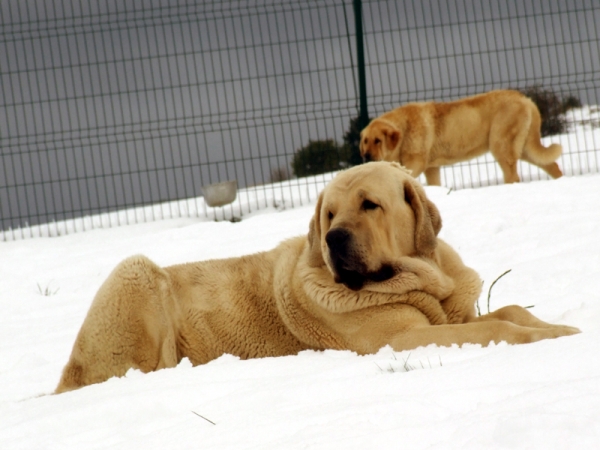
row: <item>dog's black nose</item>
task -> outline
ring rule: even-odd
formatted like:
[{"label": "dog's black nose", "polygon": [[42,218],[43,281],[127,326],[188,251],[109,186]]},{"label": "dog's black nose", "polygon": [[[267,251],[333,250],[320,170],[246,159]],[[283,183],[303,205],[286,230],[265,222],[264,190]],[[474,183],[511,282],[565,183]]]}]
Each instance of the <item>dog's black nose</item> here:
[{"label": "dog's black nose", "polygon": [[326,241],[328,246],[332,251],[345,253],[349,243],[351,236],[350,232],[343,228],[334,228],[329,231],[326,235]]},{"label": "dog's black nose", "polygon": [[372,161],[372,157],[371,157],[370,153],[366,153],[363,157],[363,162],[366,163]]}]

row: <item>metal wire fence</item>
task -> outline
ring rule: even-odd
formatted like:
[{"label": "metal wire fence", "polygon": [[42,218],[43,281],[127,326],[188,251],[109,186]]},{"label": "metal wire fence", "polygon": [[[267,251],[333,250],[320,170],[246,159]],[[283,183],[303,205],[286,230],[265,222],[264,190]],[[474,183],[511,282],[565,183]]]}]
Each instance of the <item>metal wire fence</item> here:
[{"label": "metal wire fence", "polygon": [[[312,201],[327,177],[294,178],[290,165],[296,151],[312,141],[331,139],[340,142],[361,109],[357,41],[364,45],[366,104],[371,118],[408,101],[452,99],[497,88],[520,88],[537,85],[577,96],[585,105],[598,105],[600,62],[600,40],[596,24],[600,22],[600,5],[592,0],[510,0],[502,3],[479,0],[372,0],[362,2],[363,36],[356,33],[357,2],[326,0],[201,1],[197,2],[151,0],[91,2],[72,0],[9,0],[0,4],[0,235],[4,240],[182,216],[231,218],[265,206],[288,207]],[[496,184],[502,179],[492,160],[484,158],[445,169],[442,180],[451,188]],[[588,138],[569,143],[568,175],[598,170],[596,151],[600,143]],[[240,190],[235,204],[221,208],[208,208],[202,198],[202,185],[236,179]],[[545,177],[527,165],[524,180]]]}]

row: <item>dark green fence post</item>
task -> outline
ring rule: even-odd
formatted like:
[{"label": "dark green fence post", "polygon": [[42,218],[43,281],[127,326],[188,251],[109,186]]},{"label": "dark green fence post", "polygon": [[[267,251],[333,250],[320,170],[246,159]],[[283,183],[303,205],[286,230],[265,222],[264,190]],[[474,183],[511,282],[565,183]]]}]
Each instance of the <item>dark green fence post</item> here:
[{"label": "dark green fence post", "polygon": [[364,52],[363,27],[362,26],[362,0],[353,0],[356,36],[357,60],[359,91],[360,108],[359,115],[359,132],[369,123],[367,103],[366,78]]}]

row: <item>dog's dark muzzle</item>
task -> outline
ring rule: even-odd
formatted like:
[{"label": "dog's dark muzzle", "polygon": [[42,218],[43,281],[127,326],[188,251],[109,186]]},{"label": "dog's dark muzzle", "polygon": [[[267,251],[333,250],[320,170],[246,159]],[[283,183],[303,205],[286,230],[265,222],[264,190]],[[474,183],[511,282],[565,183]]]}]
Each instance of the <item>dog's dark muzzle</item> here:
[{"label": "dog's dark muzzle", "polygon": [[338,283],[342,283],[352,290],[361,290],[366,280],[379,281],[383,281],[393,276],[393,269],[388,265],[383,265],[377,272],[369,272],[367,266],[361,259],[356,250],[353,235],[347,229],[341,228],[333,228],[326,234],[325,239],[329,249],[329,256],[335,272],[334,280]]},{"label": "dog's dark muzzle", "polygon": [[350,232],[343,228],[333,228],[326,235],[326,241],[330,251],[330,255],[334,258],[343,261],[348,259],[350,252],[350,248],[352,241],[352,236]]}]

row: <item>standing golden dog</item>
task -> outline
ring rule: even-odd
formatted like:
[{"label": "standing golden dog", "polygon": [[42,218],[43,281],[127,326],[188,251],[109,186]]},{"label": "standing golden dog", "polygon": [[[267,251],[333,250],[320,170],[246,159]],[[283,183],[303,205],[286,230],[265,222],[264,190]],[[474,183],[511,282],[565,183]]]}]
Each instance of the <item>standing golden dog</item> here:
[{"label": "standing golden dog", "polygon": [[143,256],[130,257],[118,265],[100,288],[82,325],[56,391],[63,392],[123,375],[132,367],[147,372],[176,365],[185,356],[195,365],[205,363],[226,353],[248,358],[290,355],[305,349],[349,349],[361,354],[372,353],[389,344],[397,351],[432,344],[443,345],[499,342],[524,343],[578,333],[575,328],[542,322],[520,306],[510,306],[477,318],[474,305],[480,293],[481,282],[476,272],[465,266],[453,248],[436,237],[442,225],[438,210],[426,197],[423,188],[397,163],[378,162],[358,166],[338,174],[320,195],[307,235],[285,241],[273,250],[237,258],[190,263],[161,268]]},{"label": "standing golden dog", "polygon": [[517,162],[520,158],[541,168],[554,178],[561,177],[562,173],[555,161],[560,157],[563,148],[558,144],[552,144],[548,147],[542,146],[540,133],[541,119],[537,106],[528,98],[519,92],[510,90],[498,90],[450,102],[440,102],[410,103],[386,113],[375,119],[361,132],[360,149],[361,155],[366,162],[382,160],[399,162],[412,171],[413,176],[417,177],[424,172],[429,185],[440,185],[440,167],[472,159],[490,151],[501,167],[505,183],[518,182]]}]

